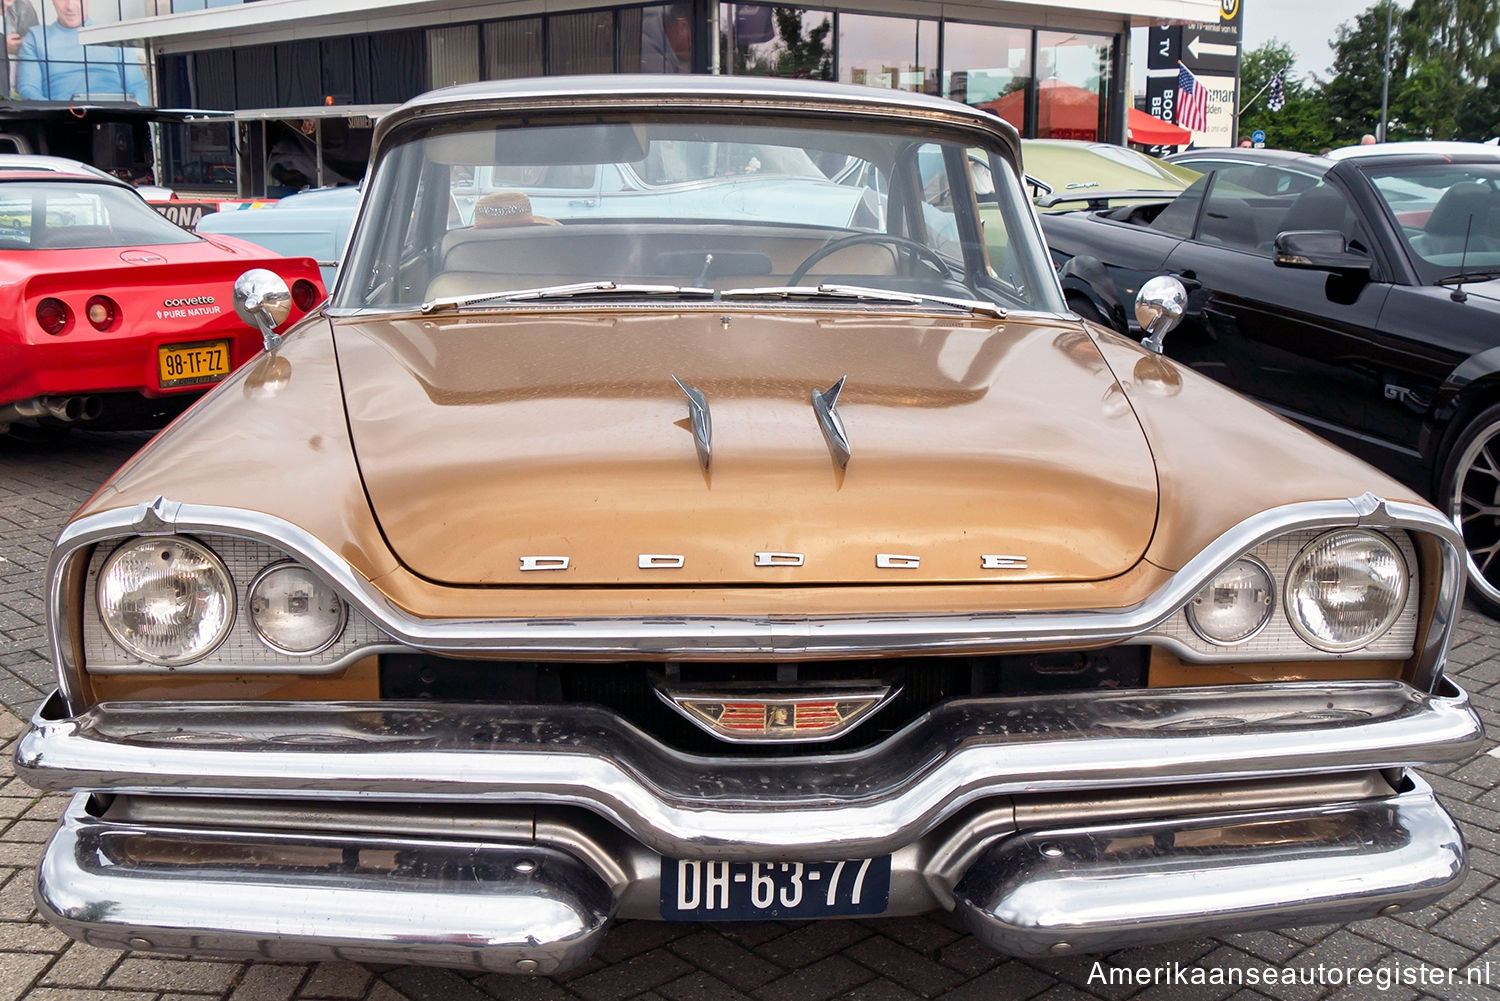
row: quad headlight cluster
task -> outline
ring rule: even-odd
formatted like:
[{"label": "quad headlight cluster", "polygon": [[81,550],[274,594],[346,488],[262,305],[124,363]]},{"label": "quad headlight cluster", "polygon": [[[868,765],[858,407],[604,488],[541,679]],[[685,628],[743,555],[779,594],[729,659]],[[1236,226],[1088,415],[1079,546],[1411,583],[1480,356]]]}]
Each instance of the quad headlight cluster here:
[{"label": "quad headlight cluster", "polygon": [[1266,627],[1279,603],[1294,633],[1311,646],[1327,653],[1342,653],[1366,647],[1387,633],[1399,618],[1406,602],[1409,577],[1407,563],[1397,546],[1382,534],[1360,529],[1339,529],[1318,536],[1297,551],[1282,580],[1276,581],[1263,563],[1250,556],[1242,557],[1221,571],[1186,607],[1187,618],[1195,633],[1211,643],[1226,647],[1247,641]]},{"label": "quad headlight cluster", "polygon": [[[142,538],[121,546],[106,558],[98,577],[97,604],[104,627],[121,648],[148,664],[170,667],[192,663],[210,655],[230,634],[240,604],[236,585],[224,563],[208,546],[182,536]],[[294,657],[321,653],[337,640],[347,620],[347,605],[330,584],[300,564],[283,560],[263,568],[250,583],[244,603],[250,625],[259,641],[272,651]]]}]

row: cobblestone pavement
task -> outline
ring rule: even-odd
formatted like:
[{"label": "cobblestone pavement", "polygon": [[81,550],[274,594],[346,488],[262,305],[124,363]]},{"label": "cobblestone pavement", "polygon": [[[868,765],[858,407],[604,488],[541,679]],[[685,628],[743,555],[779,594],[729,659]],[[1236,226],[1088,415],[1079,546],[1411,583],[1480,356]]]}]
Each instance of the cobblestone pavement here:
[{"label": "cobblestone pavement", "polygon": [[[9,746],[0,764],[0,1001],[138,1001],[332,999],[483,1001],[490,998],[671,1001],[806,1001],[842,997],[887,1001],[924,997],[1061,1001],[1072,998],[1312,1001],[1319,998],[1403,1000],[1419,996],[1500,1000],[1500,759],[1486,755],[1427,775],[1466,831],[1473,871],[1459,890],[1425,911],[1349,924],[1237,935],[1120,952],[1107,956],[1031,963],[995,956],[966,934],[951,915],[864,921],[698,925],[622,921],[608,934],[598,955],[585,968],[556,980],[471,975],[430,968],[218,962],[107,951],[74,943],[36,918],[32,902],[33,869],[65,797],[39,795],[11,775]],[[0,437],[0,701],[24,718],[53,684],[43,645],[42,569],[57,527],[145,437],[78,434],[60,440],[21,442]],[[1467,612],[1452,656],[1454,672],[1472,694],[1492,733],[1500,735],[1500,625]],[[1411,986],[1344,985],[1329,971],[1322,984],[1258,982],[1258,990],[1222,985],[1183,986],[1194,970],[1271,970],[1279,977],[1310,978],[1320,967],[1369,969],[1381,977],[1426,976]],[[1142,987],[1106,980],[1110,969],[1144,968],[1180,979]],[[0,710],[0,743],[10,745],[22,727],[17,718]],[[1458,970],[1459,983],[1433,985],[1439,970]],[[1471,969],[1480,982],[1464,982]]]}]

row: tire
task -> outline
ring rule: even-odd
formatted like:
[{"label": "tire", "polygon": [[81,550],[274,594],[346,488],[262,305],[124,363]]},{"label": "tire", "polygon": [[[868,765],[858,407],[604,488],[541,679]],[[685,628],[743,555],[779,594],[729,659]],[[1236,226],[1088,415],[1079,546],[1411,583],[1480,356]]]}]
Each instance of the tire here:
[{"label": "tire", "polygon": [[1490,617],[1500,619],[1500,405],[1495,405],[1476,415],[1454,442],[1444,461],[1435,503],[1443,512],[1453,518],[1463,535],[1467,552],[1468,595]]},{"label": "tire", "polygon": [[1112,323],[1108,321],[1090,301],[1080,296],[1072,296],[1066,300],[1069,308],[1074,314],[1086,321],[1091,322],[1111,330],[1116,329]]}]

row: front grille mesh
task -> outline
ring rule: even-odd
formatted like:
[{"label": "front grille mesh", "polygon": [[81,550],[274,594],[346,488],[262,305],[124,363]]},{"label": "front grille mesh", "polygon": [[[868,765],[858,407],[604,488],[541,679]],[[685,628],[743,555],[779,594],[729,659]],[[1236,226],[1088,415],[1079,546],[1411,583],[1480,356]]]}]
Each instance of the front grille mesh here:
[{"label": "front grille mesh", "polygon": [[[594,704],[609,709],[664,742],[689,752],[708,754],[771,754],[824,753],[855,749],[878,742],[945,701],[970,696],[1019,696],[1146,686],[1149,647],[1123,646],[1088,652],[964,657],[923,657],[783,663],[564,663],[457,660],[419,654],[386,654],[381,657],[380,686],[383,699],[477,702],[489,704]],[[820,683],[870,681],[900,690],[883,707],[843,737],[828,742],[762,745],[725,743],[695,726],[654,694],[657,683],[706,686],[796,684],[814,693]]]}]

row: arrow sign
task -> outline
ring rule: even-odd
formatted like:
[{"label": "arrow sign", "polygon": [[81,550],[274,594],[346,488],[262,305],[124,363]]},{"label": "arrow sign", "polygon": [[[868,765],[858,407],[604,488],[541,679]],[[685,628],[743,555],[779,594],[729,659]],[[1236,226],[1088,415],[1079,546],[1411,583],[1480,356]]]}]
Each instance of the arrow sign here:
[{"label": "arrow sign", "polygon": [[1202,42],[1202,35],[1194,35],[1186,47],[1194,60],[1198,60],[1205,56],[1217,56],[1233,59],[1237,53],[1237,46],[1232,44],[1221,44]]}]

